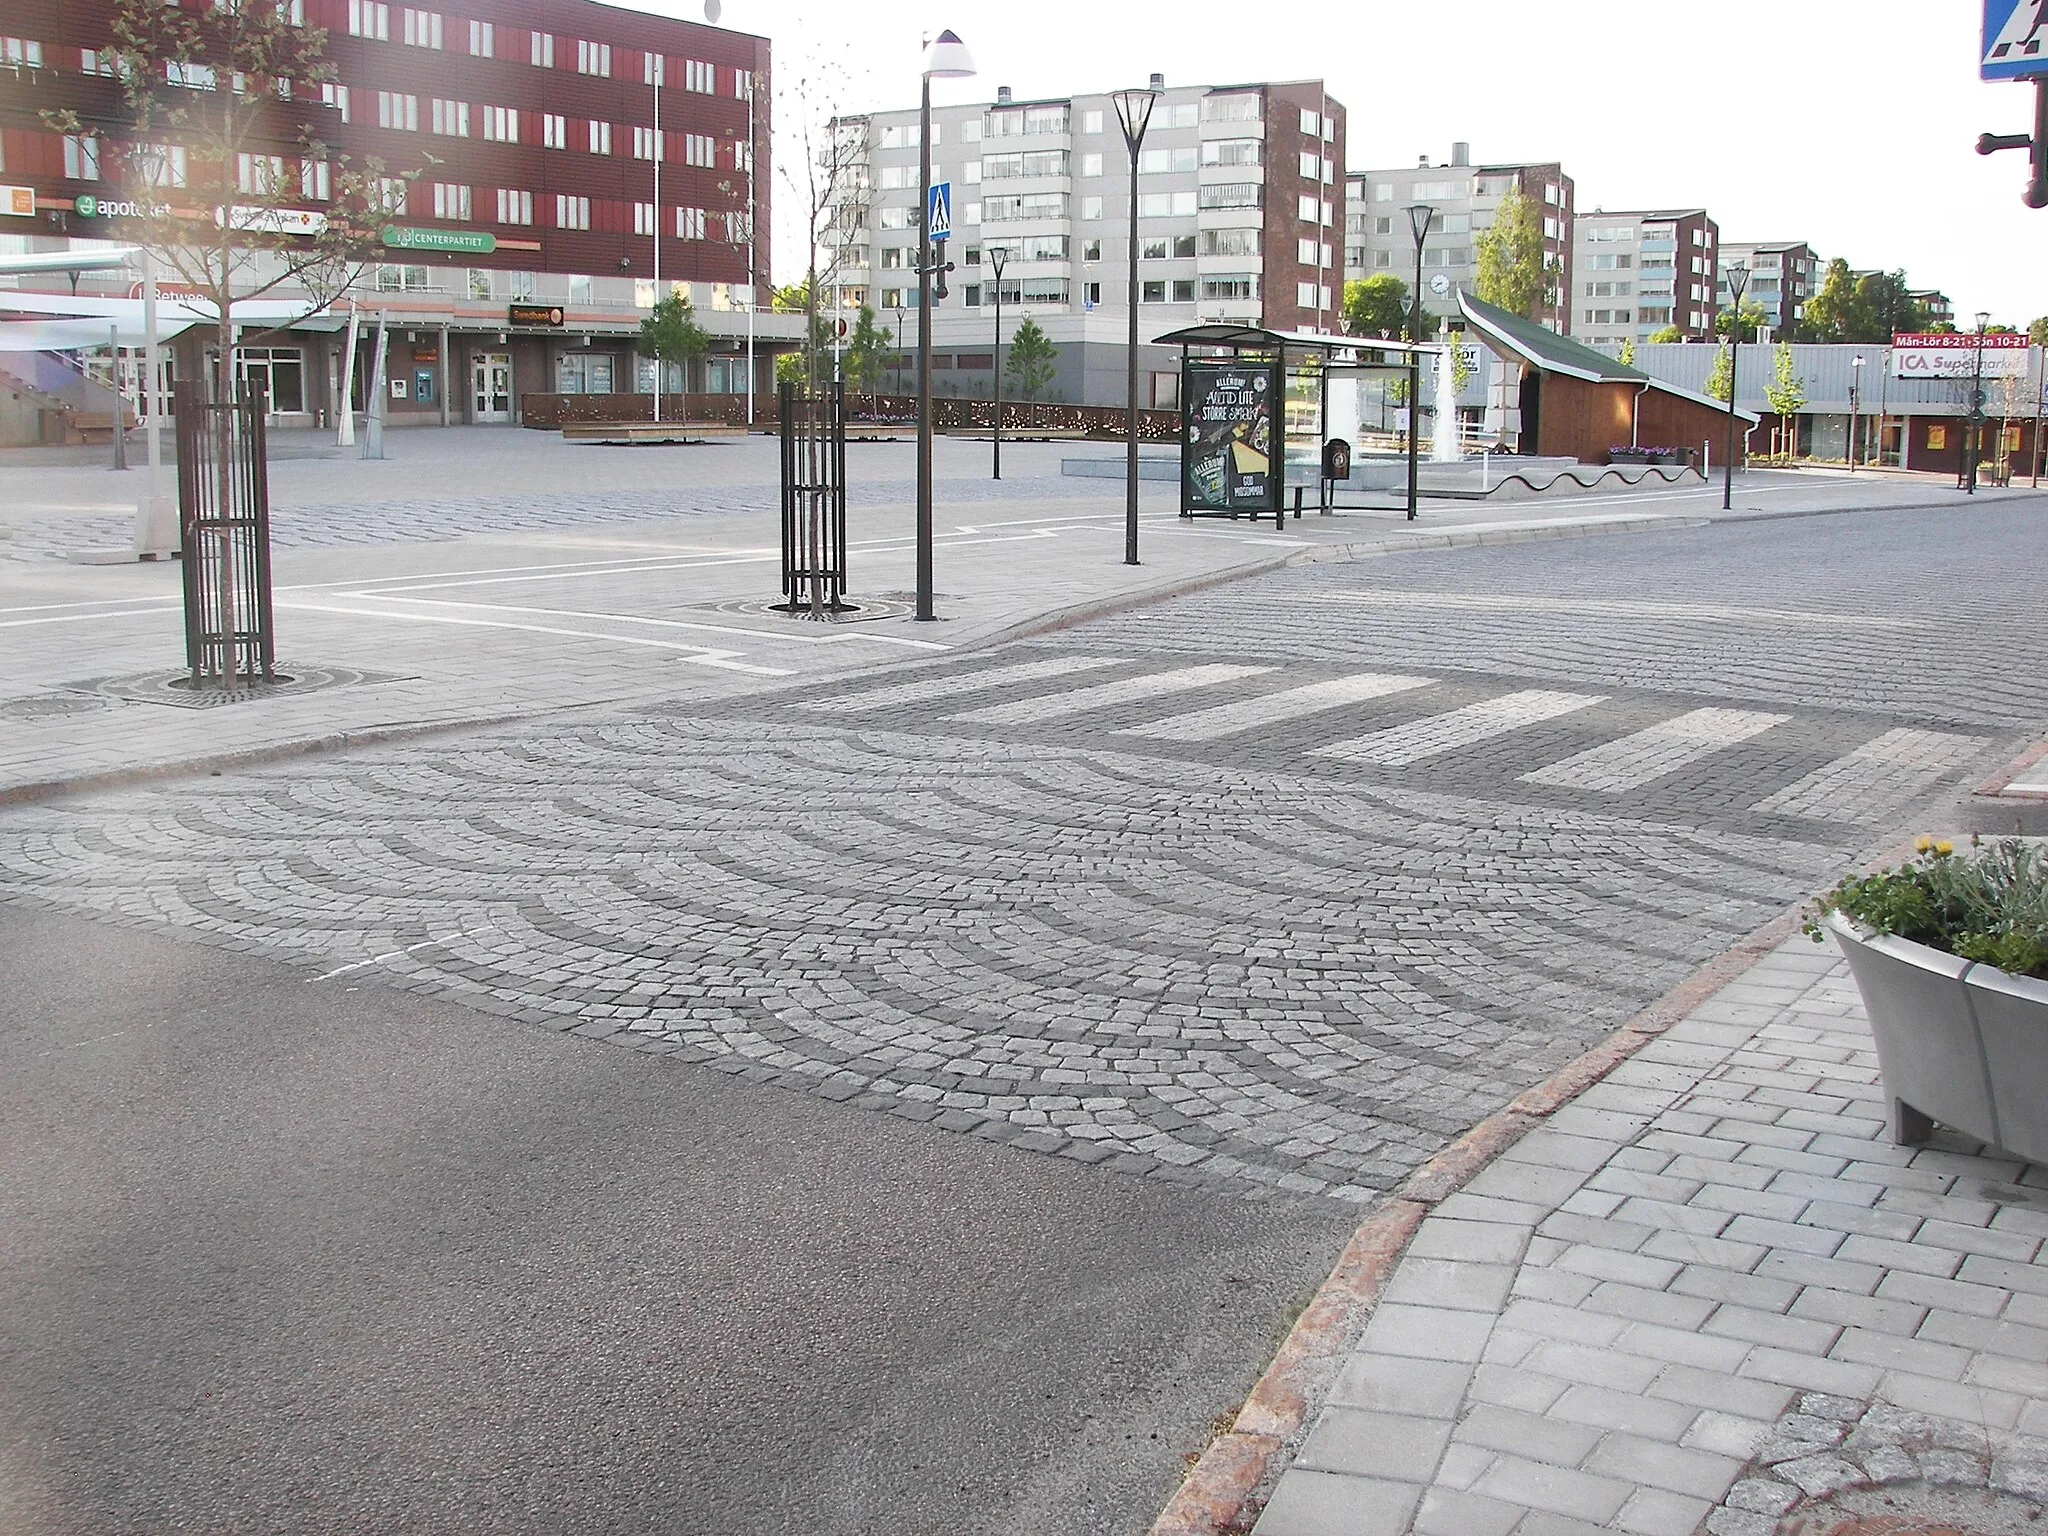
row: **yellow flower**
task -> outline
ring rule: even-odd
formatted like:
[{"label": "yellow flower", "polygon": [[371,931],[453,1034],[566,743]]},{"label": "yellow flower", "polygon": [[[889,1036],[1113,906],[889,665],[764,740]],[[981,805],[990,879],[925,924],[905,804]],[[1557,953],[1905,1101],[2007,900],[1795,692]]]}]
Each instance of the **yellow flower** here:
[{"label": "yellow flower", "polygon": [[1952,855],[1954,851],[1952,843],[1945,841],[1937,841],[1932,846],[1932,851],[1936,857],[1947,857]]},{"label": "yellow flower", "polygon": [[1930,836],[1922,835],[1915,840],[1914,847],[1915,851],[1923,854],[1929,852],[1933,846],[1933,841]]}]

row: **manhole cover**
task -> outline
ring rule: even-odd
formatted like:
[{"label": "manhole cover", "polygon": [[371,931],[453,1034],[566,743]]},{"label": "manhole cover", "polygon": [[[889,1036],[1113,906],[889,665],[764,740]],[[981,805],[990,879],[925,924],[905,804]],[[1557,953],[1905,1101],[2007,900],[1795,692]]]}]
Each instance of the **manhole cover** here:
[{"label": "manhole cover", "polygon": [[[850,598],[837,613],[828,611],[821,616],[823,622],[844,624],[907,617],[915,611],[912,603],[888,597],[863,597]],[[729,601],[715,605],[715,611],[730,615],[771,619],[779,621],[818,622],[806,607],[792,612],[778,597]]]},{"label": "manhole cover", "polygon": [[1850,1490],[1803,1506],[1780,1522],[1777,1536],[2040,1536],[2048,1531],[2048,1517],[2034,1500],[1984,1488],[1968,1488],[1913,1482]]},{"label": "manhole cover", "polygon": [[30,721],[73,716],[110,707],[113,701],[107,698],[88,694],[52,694],[18,698],[0,701],[0,717]]},{"label": "manhole cover", "polygon": [[342,687],[381,684],[405,680],[404,675],[378,673],[345,667],[279,663],[270,680],[233,690],[205,686],[195,687],[188,671],[163,671],[88,680],[67,686],[106,698],[200,709],[270,698],[290,696]]}]

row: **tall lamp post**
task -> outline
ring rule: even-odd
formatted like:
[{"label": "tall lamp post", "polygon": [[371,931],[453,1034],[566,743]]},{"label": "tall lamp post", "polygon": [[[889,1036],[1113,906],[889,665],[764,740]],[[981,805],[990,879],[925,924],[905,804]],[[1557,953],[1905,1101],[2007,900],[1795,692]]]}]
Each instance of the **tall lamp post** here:
[{"label": "tall lamp post", "polygon": [[921,74],[919,239],[916,243],[919,293],[917,487],[916,518],[916,621],[933,621],[933,490],[931,356],[931,311],[935,295],[944,296],[943,242],[931,239],[928,226],[932,181],[931,80],[970,77],[976,72],[970,53],[954,32],[945,29],[926,47]]},{"label": "tall lamp post", "polygon": [[903,392],[902,372],[905,355],[905,311],[900,304],[894,307],[897,325],[894,337],[894,344],[892,371],[894,375],[895,393],[899,395]]},{"label": "tall lamp post", "polygon": [[1738,261],[1729,266],[1728,278],[1735,320],[1730,329],[1730,371],[1727,426],[1724,465],[1723,510],[1732,508],[1732,477],[1734,460],[1737,449],[1737,412],[1739,397],[1737,368],[1741,335],[1740,317],[1742,301],[1748,285],[1750,274],[1746,264]]},{"label": "tall lamp post", "polygon": [[1001,480],[1002,404],[1002,277],[1007,258],[1007,249],[1000,245],[990,245],[987,254],[995,279],[995,342],[993,356],[994,383],[993,388],[994,410],[992,464],[992,479]]},{"label": "tall lamp post", "polygon": [[1415,520],[1418,513],[1419,491],[1419,346],[1422,340],[1423,320],[1422,298],[1423,288],[1424,244],[1439,211],[1432,205],[1414,204],[1405,209],[1411,223],[1415,248],[1415,282],[1412,297],[1409,331],[1408,419],[1407,520]]},{"label": "tall lamp post", "polygon": [[1856,468],[1858,460],[1857,447],[1857,434],[1860,421],[1860,375],[1866,361],[1860,353],[1853,356],[1851,361],[1852,373],[1850,396],[1851,409],[1847,437],[1848,467],[1852,473]]},{"label": "tall lamp post", "polygon": [[1964,445],[1966,492],[1974,496],[1978,481],[1982,431],[1985,420],[1982,365],[1984,341],[1990,317],[1989,312],[1977,312],[1976,323],[1971,404],[1968,420],[1969,428]]},{"label": "tall lamp post", "polygon": [[1157,100],[1164,87],[1163,75],[1154,73],[1145,89],[1127,89],[1114,93],[1112,99],[1127,147],[1130,172],[1128,233],[1127,346],[1127,388],[1126,543],[1124,564],[1139,564],[1138,541],[1139,467],[1138,440],[1138,358],[1140,293],[1138,272],[1139,168],[1141,147]]}]

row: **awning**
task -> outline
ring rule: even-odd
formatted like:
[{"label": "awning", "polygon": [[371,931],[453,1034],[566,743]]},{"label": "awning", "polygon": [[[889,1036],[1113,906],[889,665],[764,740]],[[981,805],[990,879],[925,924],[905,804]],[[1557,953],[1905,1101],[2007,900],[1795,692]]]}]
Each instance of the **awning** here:
[{"label": "awning", "polygon": [[[146,347],[148,337],[139,321],[84,319],[56,319],[31,321],[0,322],[0,352],[69,351],[108,346],[111,332],[117,333],[119,346],[134,348]],[[166,320],[159,318],[158,343],[167,342],[200,322],[188,319]]]},{"label": "awning", "polygon": [[28,274],[100,271],[121,268],[138,252],[138,247],[97,244],[91,248],[0,256],[0,274]]}]

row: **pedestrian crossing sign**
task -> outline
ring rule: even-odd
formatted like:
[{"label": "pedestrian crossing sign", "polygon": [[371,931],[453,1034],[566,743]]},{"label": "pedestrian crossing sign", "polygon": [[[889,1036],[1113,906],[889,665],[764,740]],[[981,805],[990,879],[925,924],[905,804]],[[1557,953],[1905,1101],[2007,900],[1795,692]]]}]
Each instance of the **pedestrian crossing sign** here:
[{"label": "pedestrian crossing sign", "polygon": [[2048,76],[2048,0],[1985,0],[1981,76],[1986,81]]},{"label": "pedestrian crossing sign", "polygon": [[926,237],[933,241],[949,239],[950,235],[950,182],[938,182],[930,185],[926,216]]}]

